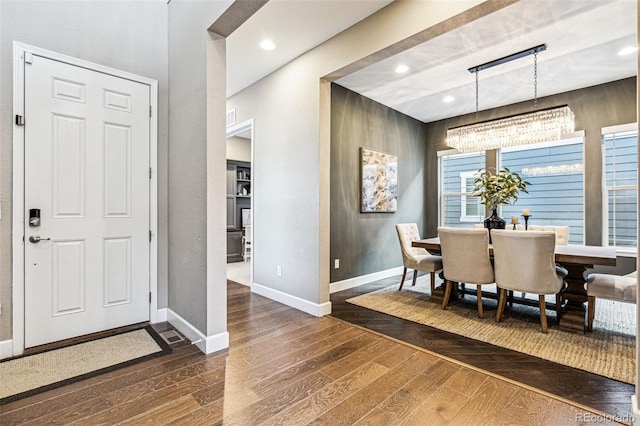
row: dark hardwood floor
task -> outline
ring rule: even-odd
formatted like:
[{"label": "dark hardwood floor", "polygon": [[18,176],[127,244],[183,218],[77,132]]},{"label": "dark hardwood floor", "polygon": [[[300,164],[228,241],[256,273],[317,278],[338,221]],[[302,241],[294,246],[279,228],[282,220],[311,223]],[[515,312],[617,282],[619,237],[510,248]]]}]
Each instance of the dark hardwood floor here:
[{"label": "dark hardwood floor", "polygon": [[332,316],[403,341],[418,346],[527,385],[622,418],[627,418],[632,415],[631,397],[634,393],[634,386],[597,375],[582,371],[468,338],[450,333],[367,309],[345,302],[346,299],[392,285],[398,284],[400,280],[398,276],[331,294]]},{"label": "dark hardwood floor", "polygon": [[[187,341],[173,344],[173,353],[0,406],[0,425],[101,425],[122,424],[145,425],[341,425],[414,425],[437,424],[464,425],[558,425],[593,422],[612,423],[602,413],[594,412],[433,354],[332,317],[316,318],[250,292],[248,287],[228,282],[228,328],[230,335],[230,349],[205,355]],[[365,312],[354,311],[346,316],[369,318],[368,325],[380,324],[428,339],[430,332]],[[466,353],[463,341],[432,335],[441,347],[454,348],[454,352]],[[494,363],[502,362],[505,355],[488,349],[484,358],[493,356]],[[346,315],[347,305],[336,301],[337,309]],[[154,325],[161,332],[172,327],[166,323]]]}]

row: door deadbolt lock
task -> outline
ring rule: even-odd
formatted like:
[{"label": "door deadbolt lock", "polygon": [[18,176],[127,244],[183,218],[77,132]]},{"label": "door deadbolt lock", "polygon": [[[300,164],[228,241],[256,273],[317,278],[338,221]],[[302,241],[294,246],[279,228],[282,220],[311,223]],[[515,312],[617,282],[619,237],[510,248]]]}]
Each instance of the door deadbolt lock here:
[{"label": "door deadbolt lock", "polygon": [[40,209],[30,209],[29,212],[29,226],[33,227],[37,227],[40,226],[41,220],[41,213]]},{"label": "door deadbolt lock", "polygon": [[50,240],[50,238],[42,238],[38,235],[32,235],[29,237],[29,241],[32,243],[37,243],[41,241],[48,240]]}]

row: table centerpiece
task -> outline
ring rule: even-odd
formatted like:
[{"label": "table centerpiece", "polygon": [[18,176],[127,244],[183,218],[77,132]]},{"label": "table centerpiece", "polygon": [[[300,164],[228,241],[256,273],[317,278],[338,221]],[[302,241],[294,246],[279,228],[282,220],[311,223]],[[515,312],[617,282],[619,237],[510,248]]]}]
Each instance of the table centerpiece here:
[{"label": "table centerpiece", "polygon": [[478,170],[477,176],[474,180],[474,195],[480,197],[480,202],[493,214],[484,220],[484,226],[488,229],[504,229],[506,224],[504,220],[498,216],[497,210],[500,205],[515,203],[518,199],[520,192],[528,193],[527,187],[531,183],[522,179],[518,172],[512,172],[507,168],[503,168],[493,174],[488,170]]}]

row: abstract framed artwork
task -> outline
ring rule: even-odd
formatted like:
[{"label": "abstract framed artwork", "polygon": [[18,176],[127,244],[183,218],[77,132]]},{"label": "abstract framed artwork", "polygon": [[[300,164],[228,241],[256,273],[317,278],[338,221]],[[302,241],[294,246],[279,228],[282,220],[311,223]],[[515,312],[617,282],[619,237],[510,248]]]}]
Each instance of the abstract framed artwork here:
[{"label": "abstract framed artwork", "polygon": [[393,212],[397,211],[398,196],[398,163],[397,156],[390,154],[360,147],[361,181],[361,213],[378,212]]}]

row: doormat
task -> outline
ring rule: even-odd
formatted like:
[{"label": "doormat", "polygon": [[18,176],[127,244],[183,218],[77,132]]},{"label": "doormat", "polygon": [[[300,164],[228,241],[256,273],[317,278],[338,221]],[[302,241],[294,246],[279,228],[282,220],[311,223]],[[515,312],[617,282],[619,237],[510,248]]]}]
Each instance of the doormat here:
[{"label": "doormat", "polygon": [[6,359],[0,361],[0,405],[91,377],[173,352],[170,347],[149,325],[143,328],[128,331],[86,342],[79,343],[34,354]]}]

